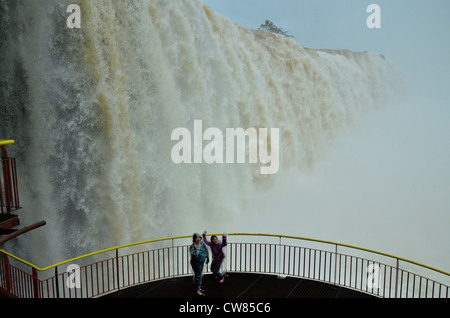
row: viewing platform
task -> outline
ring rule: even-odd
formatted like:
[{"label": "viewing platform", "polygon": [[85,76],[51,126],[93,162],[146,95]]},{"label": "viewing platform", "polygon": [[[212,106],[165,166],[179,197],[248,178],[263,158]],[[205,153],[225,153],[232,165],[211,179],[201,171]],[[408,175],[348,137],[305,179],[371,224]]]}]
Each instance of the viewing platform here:
[{"label": "viewing platform", "polygon": [[157,239],[110,248],[81,256],[43,268],[38,267],[4,250],[0,250],[0,292],[9,297],[22,298],[155,298],[197,299],[218,298],[331,298],[450,298],[450,274],[440,270],[408,260],[387,254],[339,243],[307,238],[282,235],[253,233],[230,233],[224,251],[226,256],[223,269],[229,276],[222,285],[215,281],[208,266],[204,266],[203,286],[206,296],[202,297],[195,294],[194,290],[189,248],[192,242],[192,235]]},{"label": "viewing platform", "polygon": [[[260,274],[236,273],[230,273],[224,283],[220,284],[214,279],[212,275],[205,275],[203,278],[202,288],[206,291],[204,298],[247,299],[252,299],[259,298],[263,299],[276,298],[376,298],[375,296],[330,284],[304,279],[289,277],[280,278],[274,275]],[[203,297],[196,294],[193,290],[193,276],[184,276],[186,277],[173,278],[140,285],[106,295],[104,298],[162,298],[193,299],[201,300]]]}]

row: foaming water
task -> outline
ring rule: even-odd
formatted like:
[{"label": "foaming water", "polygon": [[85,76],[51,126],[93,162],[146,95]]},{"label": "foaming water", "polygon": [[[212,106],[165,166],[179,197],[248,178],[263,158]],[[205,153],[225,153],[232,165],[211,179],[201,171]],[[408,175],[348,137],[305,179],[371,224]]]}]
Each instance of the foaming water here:
[{"label": "foaming water", "polygon": [[[24,220],[27,224],[44,218],[47,222],[45,230],[34,231],[23,239],[22,247],[29,258],[46,264],[103,248],[143,240],[198,232],[204,229],[222,231],[262,229],[274,219],[258,217],[277,213],[276,220],[300,222],[306,215],[285,217],[276,205],[257,208],[260,198],[274,192],[274,184],[288,184],[294,170],[302,177],[323,158],[331,140],[343,134],[364,113],[384,104],[396,92],[400,77],[390,63],[378,54],[306,49],[291,39],[266,32],[246,29],[213,12],[200,1],[43,1],[3,1],[1,18],[4,22],[1,65],[3,90],[1,97],[6,116],[2,117],[0,133],[17,142],[11,153],[19,158]],[[280,128],[280,171],[276,175],[264,176],[259,173],[259,164],[205,164],[175,165],[171,159],[171,132],[178,127],[193,127],[194,120],[202,120],[205,127],[232,127]],[[66,29],[63,12],[70,3],[79,3],[83,14],[81,29]],[[283,221],[269,232],[284,232]]]}]

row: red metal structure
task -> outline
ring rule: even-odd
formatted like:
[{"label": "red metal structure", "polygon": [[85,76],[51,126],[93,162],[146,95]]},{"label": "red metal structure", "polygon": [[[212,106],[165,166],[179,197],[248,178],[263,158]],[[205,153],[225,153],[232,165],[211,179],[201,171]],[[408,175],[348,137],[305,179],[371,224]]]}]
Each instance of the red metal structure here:
[{"label": "red metal structure", "polygon": [[10,157],[9,158],[6,146],[14,143],[14,140],[0,140],[1,165],[0,178],[0,236],[0,245],[9,240],[15,237],[45,224],[44,221],[25,227],[19,230],[14,227],[20,226],[20,218],[12,212],[18,211],[21,207],[19,197],[18,175],[17,172],[16,158]]},{"label": "red metal structure", "polygon": [[14,227],[18,226],[20,223],[18,216],[11,213],[20,209],[19,191],[17,174],[16,159],[8,156],[6,145],[14,143],[12,140],[1,140],[0,143],[1,156],[0,189],[0,234],[3,235],[12,233]]}]

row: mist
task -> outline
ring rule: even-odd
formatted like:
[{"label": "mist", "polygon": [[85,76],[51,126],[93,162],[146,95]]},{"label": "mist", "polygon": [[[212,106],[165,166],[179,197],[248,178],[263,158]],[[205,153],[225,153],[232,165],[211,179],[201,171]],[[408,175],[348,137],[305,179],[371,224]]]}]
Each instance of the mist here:
[{"label": "mist", "polygon": [[299,44],[315,49],[346,49],[354,51],[372,51],[383,55],[401,74],[407,89],[402,99],[389,104],[381,105],[363,114],[349,126],[346,134],[332,140],[323,157],[307,174],[294,169],[284,172],[288,181],[278,184],[266,195],[259,197],[257,208],[269,221],[254,227],[272,233],[289,234],[333,241],[364,247],[402,257],[444,270],[450,271],[450,233],[449,229],[450,219],[450,124],[450,41],[447,33],[450,27],[448,16],[450,5],[449,1],[375,1],[381,6],[382,28],[375,30],[365,27],[366,3],[359,1],[262,1],[256,9],[251,1],[237,1],[217,2],[205,0],[206,3],[236,23],[255,29],[267,18],[293,35]]},{"label": "mist", "polygon": [[[448,245],[449,238],[448,225],[450,221],[448,191],[450,186],[448,168],[450,144],[448,138],[449,130],[446,118],[434,113],[424,115],[419,105],[405,103],[374,111],[366,116],[346,135],[336,139],[325,158],[306,174],[302,174],[295,170],[290,171],[287,183],[279,184],[258,202],[259,211],[263,211],[269,222],[260,223],[263,230],[273,233],[301,236],[326,240],[363,247],[405,258],[444,270],[449,270],[448,255],[450,251]],[[419,129],[428,125],[434,128]]]}]

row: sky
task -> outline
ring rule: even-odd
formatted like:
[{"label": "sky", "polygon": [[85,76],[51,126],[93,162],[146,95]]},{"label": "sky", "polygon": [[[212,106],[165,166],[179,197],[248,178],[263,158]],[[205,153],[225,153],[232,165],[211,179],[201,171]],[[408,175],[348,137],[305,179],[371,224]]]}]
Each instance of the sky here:
[{"label": "sky", "polygon": [[[204,0],[205,4],[234,22],[255,30],[268,19],[291,34],[298,43],[306,47],[320,49],[347,49],[357,51],[373,51],[384,55],[408,78],[414,80],[413,84],[419,86],[429,85],[429,78],[437,79],[433,83],[433,92],[438,93],[448,93],[450,86],[450,38],[448,34],[450,27],[450,0],[398,0],[394,1],[384,0],[367,1],[359,0]],[[367,6],[372,3],[379,4],[381,11],[381,29],[369,29],[366,24],[367,17],[371,14],[366,12]]]},{"label": "sky", "polygon": [[[397,255],[445,270],[450,271],[449,249],[450,237],[450,167],[450,38],[448,34],[450,30],[450,0],[398,0],[394,1],[378,0],[204,0],[205,4],[232,21],[251,29],[257,29],[267,18],[286,31],[302,46],[315,49],[346,49],[354,51],[373,51],[384,55],[399,71],[410,87],[410,102],[373,113],[358,124],[352,135],[346,137],[337,148],[330,151],[328,158],[317,167],[312,179],[303,185],[292,178],[290,186],[272,190],[274,195],[262,199],[262,205],[297,213],[298,205],[294,206],[289,198],[303,196],[302,208],[312,212],[300,221],[312,232],[296,234],[357,245]],[[369,29],[366,24],[367,16],[366,7],[372,3],[379,4],[381,11],[381,29]],[[354,224],[351,233],[340,233],[339,228],[341,221]],[[326,210],[340,211],[338,216],[321,213]],[[353,202],[344,202],[349,196]],[[366,219],[360,216],[364,210]],[[334,222],[334,226],[325,228]],[[318,222],[324,228],[318,228]]]}]

